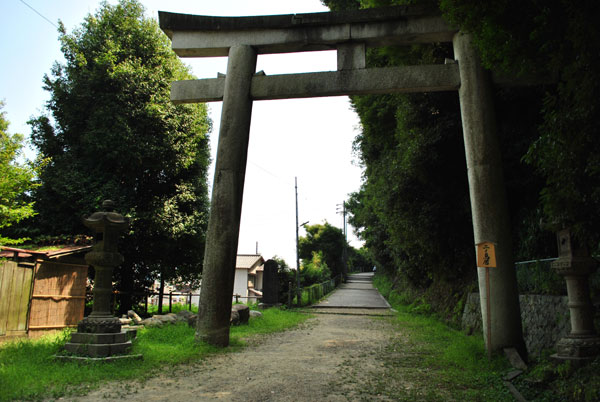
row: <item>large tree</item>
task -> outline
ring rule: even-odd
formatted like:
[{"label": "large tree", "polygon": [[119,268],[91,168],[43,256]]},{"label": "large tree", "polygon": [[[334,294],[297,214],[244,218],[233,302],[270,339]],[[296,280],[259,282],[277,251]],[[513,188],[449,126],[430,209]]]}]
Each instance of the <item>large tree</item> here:
[{"label": "large tree", "polygon": [[[201,269],[208,212],[207,182],[206,177],[209,163],[208,134],[211,127],[204,104],[174,106],[170,101],[170,81],[192,78],[189,71],[170,49],[170,43],[155,21],[144,16],[144,8],[135,0],[122,0],[115,6],[103,2],[95,14],[87,16],[79,28],[69,34],[60,23],[60,39],[66,64],[56,63],[44,81],[51,97],[46,106],[48,114],[32,119],[32,140],[42,157],[48,158],[49,162],[41,172],[41,187],[34,193],[40,210],[36,223],[44,234],[70,234],[84,231],[80,218],[97,210],[105,198],[115,200],[118,211],[130,218],[130,228],[121,247],[126,262],[116,272],[119,290],[129,293],[146,286],[158,276],[168,280],[197,279]],[[126,297],[121,303],[121,309],[128,308],[131,301]]]},{"label": "large tree", "polygon": [[323,265],[329,268],[331,277],[337,276],[343,272],[343,249],[348,246],[344,237],[342,230],[333,226],[327,222],[323,224],[305,225],[306,237],[299,237],[299,257],[303,260],[302,265],[307,267],[309,266],[314,267]]},{"label": "large tree", "polygon": [[[24,144],[24,137],[20,134],[9,134],[8,129],[9,123],[4,116],[4,112],[0,112],[0,245],[14,245],[24,242],[26,238],[14,238],[5,232],[13,225],[25,219],[34,215],[34,202],[27,197],[29,192],[35,187],[35,169],[27,162],[20,161]],[[0,100],[0,111],[5,104]]]}]

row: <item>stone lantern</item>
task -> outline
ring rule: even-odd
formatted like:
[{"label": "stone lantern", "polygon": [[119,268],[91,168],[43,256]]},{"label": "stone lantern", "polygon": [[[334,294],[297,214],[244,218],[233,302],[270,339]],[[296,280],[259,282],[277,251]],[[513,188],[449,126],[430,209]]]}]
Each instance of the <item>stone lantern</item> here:
[{"label": "stone lantern", "polygon": [[557,233],[559,257],[550,265],[557,273],[565,278],[568,295],[568,305],[570,312],[571,331],[569,335],[559,340],[556,345],[557,353],[551,357],[560,360],[569,360],[577,364],[591,360],[600,353],[600,339],[594,327],[594,308],[591,301],[589,285],[589,277],[597,268],[597,262],[589,254],[588,250],[577,245],[569,228]]},{"label": "stone lantern", "polygon": [[90,252],[85,255],[86,262],[95,268],[95,279],[93,291],[93,304],[92,313],[79,322],[77,332],[72,334],[71,342],[66,343],[65,349],[75,355],[96,358],[109,358],[114,355],[122,355],[129,351],[132,345],[127,333],[121,330],[120,320],[111,314],[112,284],[112,271],[123,262],[123,257],[117,250],[117,242],[120,236],[128,227],[128,220],[114,211],[114,202],[107,200],[102,203],[104,211],[94,213],[82,222],[96,233],[96,243]]}]

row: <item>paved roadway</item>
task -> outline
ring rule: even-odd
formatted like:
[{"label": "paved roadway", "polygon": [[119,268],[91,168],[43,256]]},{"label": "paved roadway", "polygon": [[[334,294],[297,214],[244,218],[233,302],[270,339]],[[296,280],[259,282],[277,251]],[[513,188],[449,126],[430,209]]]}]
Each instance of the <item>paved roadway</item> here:
[{"label": "paved roadway", "polygon": [[324,300],[320,303],[312,307],[317,310],[334,309],[347,309],[370,310],[374,313],[378,311],[382,313],[388,312],[391,306],[388,303],[372,284],[373,273],[348,274],[347,282],[342,284]]}]

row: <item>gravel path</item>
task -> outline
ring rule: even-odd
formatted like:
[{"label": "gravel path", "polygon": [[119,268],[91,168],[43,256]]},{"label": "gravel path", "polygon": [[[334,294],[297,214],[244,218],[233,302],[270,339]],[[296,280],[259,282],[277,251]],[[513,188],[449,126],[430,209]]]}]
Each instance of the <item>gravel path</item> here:
[{"label": "gravel path", "polygon": [[333,311],[319,313],[298,328],[251,341],[249,346],[236,353],[213,356],[200,363],[182,366],[145,382],[111,383],[85,396],[65,400],[89,401],[125,400],[130,401],[210,401],[214,400],[235,401],[336,401],[359,400],[385,400],[382,396],[368,394],[362,385],[385,373],[383,365],[379,358],[392,336],[396,338],[402,335],[393,332],[391,323],[386,318],[374,318],[369,311],[346,309],[343,314]]}]

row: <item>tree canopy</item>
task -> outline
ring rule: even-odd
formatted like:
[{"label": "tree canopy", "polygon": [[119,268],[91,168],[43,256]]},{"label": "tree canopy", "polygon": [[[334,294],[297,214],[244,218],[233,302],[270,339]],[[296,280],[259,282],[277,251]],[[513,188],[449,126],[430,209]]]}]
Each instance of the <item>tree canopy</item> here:
[{"label": "tree canopy", "polygon": [[600,60],[600,33],[596,22],[600,16],[600,4],[595,1],[582,1],[574,2],[566,0],[481,2],[473,0],[443,0],[440,5],[447,18],[463,29],[472,32],[485,66],[516,76],[531,74],[549,78],[551,82],[538,97],[540,121],[532,130],[534,134],[522,158],[545,180],[540,195],[540,207],[543,211],[546,225],[554,231],[569,226],[574,229],[581,242],[596,250],[600,243],[600,213],[600,138],[598,126],[595,122],[600,106],[600,75],[595,67]]},{"label": "tree canopy", "polygon": [[[22,156],[22,151],[24,147],[24,138],[22,134],[12,134],[8,133],[9,122],[5,119],[4,112],[0,113],[0,244],[7,245],[15,245],[23,242],[27,238],[13,238],[2,234],[11,226],[35,214],[34,207],[34,202],[27,197],[29,192],[35,187],[35,168],[30,164],[19,160]],[[0,101],[0,112],[4,104]]]},{"label": "tree canopy", "polygon": [[[599,244],[598,207],[600,188],[599,137],[593,119],[599,104],[597,70],[592,67],[600,56],[598,34],[594,23],[599,7],[596,2],[573,3],[566,0],[481,2],[472,0],[414,1],[390,0],[323,0],[333,10],[408,4],[440,5],[443,17],[474,36],[476,45],[486,68],[518,78],[532,75],[544,78],[547,84],[520,88],[495,88],[494,97],[516,259],[530,259],[556,256],[553,230],[568,226],[573,227],[582,241],[597,250]],[[349,202],[350,219],[380,269],[406,279],[413,286],[424,288],[446,281],[468,281],[475,276],[472,229],[466,168],[457,93],[441,93],[355,96],[350,99],[360,118],[361,130],[355,141],[355,150],[364,168],[364,184]],[[398,65],[439,64],[454,57],[451,44],[434,44],[368,49],[367,67]]]},{"label": "tree canopy", "polygon": [[171,50],[169,41],[154,20],[145,17],[143,7],[135,0],[121,0],[116,6],[103,2],[95,14],[87,16],[79,28],[68,34],[60,23],[59,37],[66,64],[55,63],[50,74],[44,78],[44,87],[50,94],[45,114],[31,120],[32,140],[41,157],[49,160],[40,173],[41,185],[34,193],[40,213],[33,225],[42,233],[55,235],[84,232],[80,217],[98,210],[104,198],[115,201],[118,211],[130,218],[130,227],[121,249],[126,261],[117,273],[120,290],[127,292],[147,285],[160,273],[166,280],[197,279],[201,268],[208,214],[207,173],[210,158],[208,136],[210,125],[205,104],[173,105],[170,101],[170,83],[175,80],[192,78],[188,70]]},{"label": "tree canopy", "polygon": [[[331,277],[337,276],[343,272],[343,250],[347,245],[342,230],[326,222],[323,224],[305,225],[306,237],[299,237],[299,257],[303,260],[301,265],[307,269],[306,273],[307,277],[316,278],[321,279],[326,276]],[[326,271],[327,275],[319,276],[318,271]]]}]

